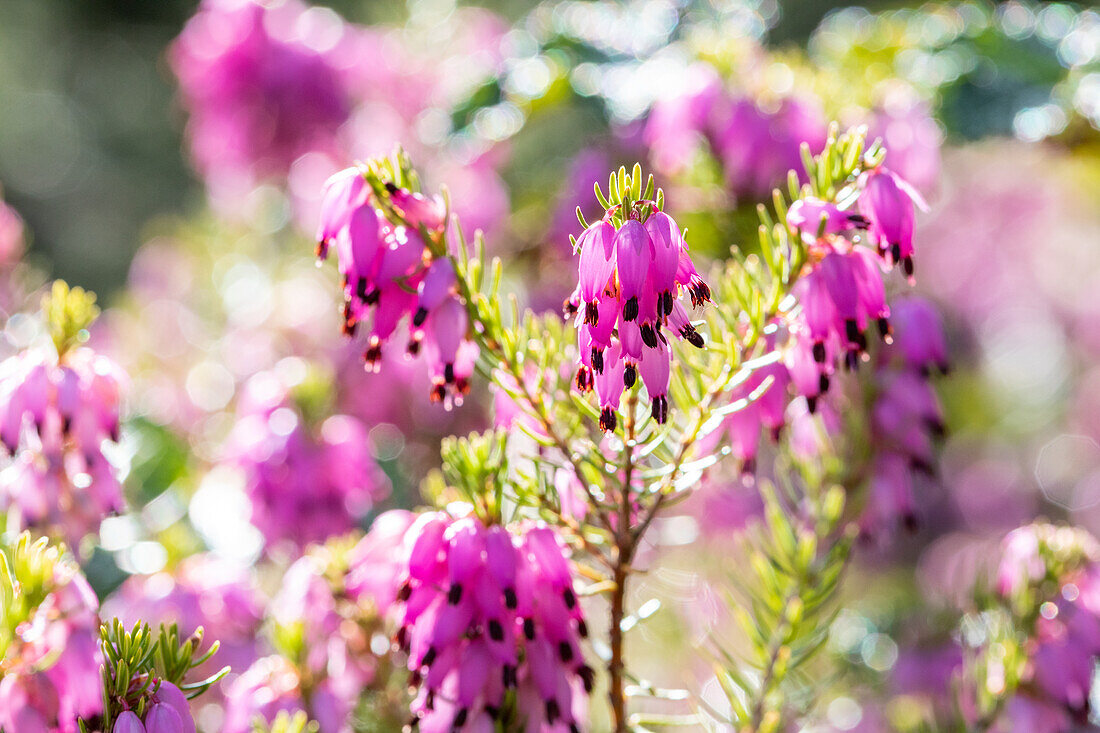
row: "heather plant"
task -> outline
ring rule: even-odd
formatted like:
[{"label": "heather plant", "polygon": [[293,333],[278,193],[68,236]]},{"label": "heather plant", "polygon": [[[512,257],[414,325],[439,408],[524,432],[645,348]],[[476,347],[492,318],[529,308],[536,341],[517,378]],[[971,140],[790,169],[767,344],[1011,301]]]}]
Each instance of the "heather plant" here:
[{"label": "heather plant", "polygon": [[[662,511],[687,497],[701,472],[730,454],[751,475],[762,431],[780,439],[788,403],[802,397],[814,412],[843,368],[856,374],[872,346],[871,328],[892,341],[883,275],[895,266],[912,276],[915,191],[883,165],[885,150],[865,144],[862,129],[839,134],[834,126],[820,155],[803,146],[805,185],[792,170],[785,191],[774,191],[772,211],[760,207],[759,245],[702,277],[654,179],[621,167],[595,195],[606,213],[592,225],[578,212],[583,233],[573,241],[579,259],[577,290],[564,301],[565,318],[520,312],[517,301],[500,293],[502,262],[486,260],[480,234],[472,252],[458,220],[446,221],[446,198],[425,196],[405,154],[342,171],[327,184],[317,253],[335,250],[344,282],[345,333],[352,337],[365,310],[373,315],[364,360],[370,368],[396,329],[405,324],[410,355],[423,343],[437,375],[434,395],[464,392],[474,371],[488,378],[511,403],[508,432],[477,435],[444,444],[439,501],[459,500],[440,513],[424,513],[405,531],[397,604],[397,647],[408,659],[415,725],[476,730],[492,725],[581,728],[574,701],[594,689],[594,673],[583,660],[579,641],[590,633],[577,596],[603,597],[607,620],[605,666],[611,725],[619,732],[646,721],[630,711],[626,595],[646,533]],[[789,466],[779,483],[761,477],[766,521],[754,546],[756,580],[743,618],[756,652],[723,670],[736,728],[778,730],[786,710],[783,682],[824,640],[825,618],[857,531],[857,516],[845,513],[846,494],[824,460]],[[719,448],[712,436],[729,431],[732,451]],[[907,325],[908,339],[937,338]],[[447,307],[457,314],[437,321]]]}]

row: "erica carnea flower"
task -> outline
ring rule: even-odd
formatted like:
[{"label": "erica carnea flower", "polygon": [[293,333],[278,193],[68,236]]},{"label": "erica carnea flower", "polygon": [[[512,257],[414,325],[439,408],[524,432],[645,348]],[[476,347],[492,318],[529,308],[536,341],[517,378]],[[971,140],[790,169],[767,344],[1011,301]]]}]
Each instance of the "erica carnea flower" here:
[{"label": "erica carnea flower", "polygon": [[288,385],[273,371],[254,376],[246,385],[238,410],[238,421],[229,440],[227,459],[244,470],[253,523],[271,545],[286,541],[297,548],[351,530],[377,499],[388,493],[388,482],[370,454],[366,425],[349,415],[324,415],[324,408],[314,409],[315,391],[326,389],[309,380],[297,385]]},{"label": "erica carnea flower", "polygon": [[862,191],[859,199],[860,209],[870,224],[870,232],[880,252],[894,264],[900,264],[907,276],[913,276],[913,235],[915,223],[915,204],[927,209],[919,193],[898,175],[885,167],[880,166],[864,174],[862,182]]},{"label": "erica carnea flower", "polygon": [[334,175],[325,185],[317,237],[317,255],[323,260],[334,246],[344,287],[344,331],[349,336],[362,331],[368,343],[363,357],[368,370],[378,370],[383,350],[407,316],[408,323],[407,354],[425,356],[432,380],[431,400],[448,404],[460,401],[468,390],[478,348],[466,339],[468,322],[465,304],[457,295],[455,273],[449,258],[433,249],[423,236],[440,237],[445,223],[445,208],[442,200],[393,183],[394,174],[381,178],[379,166],[371,169],[349,168]]},{"label": "erica carnea flower", "polygon": [[[697,272],[677,223],[661,209],[662,193],[657,200],[646,198],[630,199],[629,191],[617,192],[616,204],[608,208],[602,220],[587,227],[575,244],[579,257],[578,287],[566,306],[568,311],[575,310],[581,363],[575,383],[583,392],[595,388],[601,409],[600,425],[604,430],[613,431],[617,423],[616,413],[624,389],[632,388],[640,375],[651,399],[653,419],[662,424],[668,413],[667,396],[672,354],[666,333],[702,348],[703,339],[690,322],[679,296],[686,291],[695,308],[710,299],[710,289]],[[652,177],[645,193],[652,194]],[[640,177],[640,169],[636,167],[633,176]],[[626,187],[631,185],[623,172]]]},{"label": "erica carnea flower", "polygon": [[127,382],[124,373],[112,360],[86,347],[75,347],[78,335],[95,317],[94,296],[59,282],[44,303],[54,336],[53,348],[39,344],[0,362],[0,444],[12,460],[0,475],[0,509],[7,509],[16,528],[34,528],[47,533],[59,533],[76,546],[85,535],[96,531],[103,516],[122,510],[123,498],[116,470],[103,451],[106,443],[119,441],[121,395]]},{"label": "erica carnea flower", "polygon": [[579,642],[588,632],[573,588],[569,562],[557,534],[544,525],[529,525],[516,535],[500,525],[487,526],[473,515],[456,518],[441,512],[422,514],[405,535],[402,579],[395,609],[400,626],[396,643],[407,653],[411,686],[418,690],[413,704],[414,726],[423,731],[491,731],[496,721],[513,722],[530,731],[580,730],[581,722],[574,708],[583,690],[590,691],[594,673],[583,661]]},{"label": "erica carnea flower", "polygon": [[100,713],[103,697],[100,670],[98,603],[95,595],[76,564],[63,548],[49,545],[44,538],[33,542],[26,533],[12,545],[0,545],[0,730],[51,733],[78,733],[78,719]]},{"label": "erica carnea flower", "polygon": [[339,54],[342,44],[332,44],[333,34],[349,43],[338,19],[312,23],[307,5],[296,1],[268,3],[257,0],[205,0],[171,48],[170,58],[190,118],[187,129],[193,159],[215,197],[243,198],[258,180],[285,175],[296,158],[314,150],[337,153],[336,132],[349,117],[351,106]]}]

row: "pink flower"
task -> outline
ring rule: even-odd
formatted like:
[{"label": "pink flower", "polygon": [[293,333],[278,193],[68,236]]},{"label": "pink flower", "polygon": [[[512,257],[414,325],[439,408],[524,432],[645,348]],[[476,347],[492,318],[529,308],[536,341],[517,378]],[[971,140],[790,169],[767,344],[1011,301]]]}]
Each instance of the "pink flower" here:
[{"label": "pink flower", "polygon": [[188,23],[169,51],[171,66],[179,80],[184,104],[190,116],[186,132],[196,167],[205,178],[215,198],[226,204],[239,202],[258,181],[285,176],[294,160],[313,150],[338,153],[337,132],[352,110],[339,56],[343,46],[331,42],[332,33],[341,38],[343,29],[307,21],[308,6],[296,1],[272,4],[251,0],[204,0],[198,12]]},{"label": "pink flower", "polygon": [[294,401],[292,390],[273,373],[261,373],[248,381],[238,409],[238,422],[230,438],[225,460],[244,470],[247,491],[252,507],[252,521],[270,543],[286,542],[298,547],[349,531],[377,500],[388,492],[388,482],[369,452],[366,426],[356,419],[346,415],[329,416],[317,425],[311,425]]},{"label": "pink flower", "polygon": [[595,387],[601,410],[601,428],[613,432],[617,423],[616,412],[624,388],[632,388],[640,372],[650,397],[654,419],[661,424],[668,418],[667,394],[672,355],[662,328],[671,325],[673,335],[702,348],[703,340],[695,330],[678,300],[682,289],[690,292],[695,306],[710,298],[710,290],[697,274],[680,231],[673,219],[656,207],[655,201],[636,202],[638,218],[632,212],[617,230],[609,216],[587,228],[578,241],[579,263],[576,302],[568,301],[569,310],[577,309],[576,322],[581,363],[575,383],[583,392]]},{"label": "pink flower", "polygon": [[712,147],[724,165],[729,188],[738,195],[761,199],[767,196],[776,184],[785,180],[789,170],[802,170],[800,147],[803,141],[810,146],[811,152],[818,152],[825,143],[826,126],[819,104],[809,99],[790,98],[781,101],[776,112],[767,111],[749,98],[731,99],[720,104],[711,115],[709,134]]},{"label": "pink flower", "polygon": [[372,524],[370,530],[357,544],[349,555],[348,564],[349,568],[345,581],[347,591],[359,604],[371,604],[379,615],[386,615],[396,599],[402,570],[401,544],[406,533],[417,517],[406,510],[391,510],[379,515]]},{"label": "pink flower", "polygon": [[895,173],[881,166],[864,174],[861,179],[862,192],[859,198],[860,210],[870,223],[870,232],[876,241],[880,252],[895,264],[901,264],[907,276],[913,276],[913,235],[915,223],[915,203],[923,209],[928,209],[919,193]]},{"label": "pink flower", "polygon": [[146,733],[146,729],[142,723],[140,718],[132,711],[124,711],[118,716],[112,729],[112,733]]},{"label": "pink flower", "polygon": [[944,373],[949,369],[949,362],[946,338],[939,313],[931,303],[921,297],[910,296],[897,299],[892,305],[891,321],[894,345],[889,351],[900,354],[910,368],[926,373],[935,368]]},{"label": "pink flower", "polygon": [[[270,723],[282,710],[290,713],[305,710],[299,675],[289,661],[278,655],[259,659],[235,681],[228,691],[224,718],[221,733],[251,733],[253,721],[258,717]],[[325,729],[322,733],[337,733],[337,731]]]},{"label": "pink flower", "polygon": [[474,515],[458,518],[442,513],[422,514],[405,535],[405,568],[396,610],[400,626],[397,642],[408,655],[411,687],[419,689],[411,708],[421,731],[481,731],[497,717],[507,698],[505,693],[514,688],[519,717],[528,719],[528,730],[549,731],[560,725],[580,731],[574,704],[581,694],[578,688],[591,689],[593,671],[584,664],[579,642],[588,633],[572,584],[570,567],[561,540],[545,525],[532,525],[517,537],[501,526],[486,526]]},{"label": "pink flower", "polygon": [[379,370],[384,348],[407,315],[410,323],[406,352],[411,355],[424,354],[432,380],[431,400],[445,404],[460,403],[468,389],[478,353],[475,345],[467,339],[466,305],[457,297],[455,274],[448,258],[434,256],[421,238],[421,228],[436,233],[444,228],[442,200],[388,185],[389,201],[402,217],[403,224],[392,224],[381,209],[376,208],[359,168],[350,168],[334,175],[326,184],[318,230],[317,255],[324,260],[332,244],[336,249],[339,269],[344,281],[344,333],[352,336],[363,322],[369,322],[364,360],[368,370]]}]

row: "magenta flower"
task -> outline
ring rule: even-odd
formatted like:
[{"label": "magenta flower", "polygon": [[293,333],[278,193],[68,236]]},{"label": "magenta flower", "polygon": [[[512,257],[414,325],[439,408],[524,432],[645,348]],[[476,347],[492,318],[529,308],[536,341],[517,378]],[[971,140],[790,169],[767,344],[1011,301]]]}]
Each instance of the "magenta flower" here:
[{"label": "magenta flower", "polygon": [[592,686],[593,672],[583,661],[579,642],[587,633],[563,544],[548,526],[532,524],[517,537],[500,525],[487,526],[473,515],[457,518],[438,512],[421,515],[405,534],[405,563],[396,610],[400,626],[396,642],[408,655],[410,685],[418,690],[411,708],[421,731],[480,731],[490,729],[513,689],[519,719],[527,719],[527,730],[549,731],[561,726],[573,731],[580,730],[573,703]]},{"label": "magenta flower", "polygon": [[667,394],[672,353],[662,327],[671,326],[672,334],[702,348],[703,340],[687,319],[687,313],[678,300],[682,290],[689,292],[696,307],[710,298],[710,290],[695,270],[681,232],[672,218],[657,209],[655,202],[642,201],[635,204],[640,215],[636,218],[632,212],[617,230],[610,216],[588,227],[578,241],[579,263],[576,301],[567,303],[571,311],[575,304],[581,365],[575,383],[583,392],[595,387],[601,410],[601,428],[613,432],[617,423],[616,413],[623,390],[634,385],[640,373],[651,400],[653,418],[663,424],[668,414]]},{"label": "magenta flower", "polygon": [[890,352],[900,354],[908,366],[923,373],[936,369],[943,373],[948,372],[949,364],[947,343],[939,313],[931,303],[920,297],[910,296],[897,299],[892,305],[891,322],[894,339],[894,345]]},{"label": "magenta flower", "polygon": [[914,203],[924,209],[928,208],[919,193],[894,172],[881,166],[864,174],[861,179],[862,192],[859,198],[860,210],[870,223],[870,232],[881,253],[896,265],[900,263],[907,276],[913,277],[913,235],[915,223]]},{"label": "magenta flower", "polygon": [[317,255],[324,260],[330,247],[335,245],[339,270],[344,280],[344,333],[352,336],[362,324],[368,335],[364,359],[368,370],[378,371],[385,346],[408,315],[409,333],[406,350],[409,355],[424,354],[432,380],[431,400],[447,405],[460,403],[467,391],[478,353],[476,346],[467,339],[467,315],[464,303],[457,297],[455,274],[448,258],[435,258],[421,238],[420,226],[430,232],[440,232],[445,224],[442,200],[389,185],[389,202],[407,224],[393,225],[373,201],[360,169],[351,168],[336,174],[326,183],[318,232]]},{"label": "magenta flower", "polygon": [[748,97],[738,96],[727,89],[713,68],[700,64],[688,69],[683,93],[658,100],[652,109],[644,131],[644,137],[654,163],[661,170],[676,172],[683,170],[691,161],[701,142],[706,141],[714,155],[724,166],[728,188],[736,195],[760,199],[767,196],[776,183],[785,179],[789,169],[801,170],[800,145],[806,141],[815,152],[825,144],[826,122],[815,100],[796,98],[782,99],[772,110]]},{"label": "magenta flower", "polygon": [[344,582],[348,593],[359,605],[371,605],[379,616],[385,616],[396,600],[402,572],[402,554],[401,545],[407,531],[416,519],[416,515],[404,510],[392,510],[381,514],[374,520],[370,530],[349,554],[348,562],[349,570]]},{"label": "magenta flower", "polygon": [[761,199],[767,197],[776,183],[785,180],[788,170],[801,170],[800,146],[805,141],[816,154],[825,144],[826,124],[817,100],[802,98],[789,98],[781,101],[774,112],[766,110],[751,99],[739,98],[725,101],[712,113],[708,135],[711,145],[724,165],[729,188],[737,195]]},{"label": "magenta flower", "polygon": [[133,711],[124,711],[118,716],[112,729],[112,733],[146,733],[146,729],[141,720]]},{"label": "magenta flower", "polygon": [[113,361],[85,347],[68,351],[60,362],[55,355],[29,349],[0,363],[0,445],[15,457],[0,481],[0,509],[6,508],[16,527],[59,533],[76,547],[85,535],[96,531],[103,516],[122,510],[123,498],[116,470],[104,454],[104,444],[119,440],[119,405],[127,378]]},{"label": "magenta flower", "polygon": [[238,408],[238,421],[230,437],[225,460],[243,469],[252,510],[252,521],[271,545],[284,541],[297,548],[351,530],[377,499],[388,494],[388,482],[369,452],[366,427],[358,419],[345,415],[329,416],[317,425],[311,425],[294,400],[293,392],[273,373],[260,373],[248,382]]}]

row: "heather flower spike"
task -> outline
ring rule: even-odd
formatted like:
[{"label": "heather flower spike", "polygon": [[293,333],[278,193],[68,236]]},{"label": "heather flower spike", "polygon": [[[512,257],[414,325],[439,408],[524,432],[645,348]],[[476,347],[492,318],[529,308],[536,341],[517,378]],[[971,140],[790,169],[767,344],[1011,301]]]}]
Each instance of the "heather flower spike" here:
[{"label": "heather flower spike", "polygon": [[573,711],[575,698],[591,691],[594,673],[583,661],[579,642],[588,631],[572,586],[572,576],[564,545],[553,530],[542,524],[527,526],[517,533],[472,514],[457,517],[442,511],[423,515],[407,529],[397,601],[397,646],[408,655],[409,683],[416,693],[412,707],[414,728],[424,731],[438,730],[480,732],[494,729],[494,721],[512,716],[529,721],[527,730],[581,730]]},{"label": "heather flower spike", "polygon": [[407,322],[406,354],[411,357],[425,355],[432,382],[430,398],[447,406],[460,403],[468,390],[478,351],[469,337],[465,302],[458,296],[456,274],[445,243],[446,203],[439,197],[429,197],[419,191],[419,183],[406,157],[400,150],[392,160],[376,160],[335,173],[325,185],[317,236],[317,254],[321,260],[334,247],[343,284],[344,333],[349,337],[362,330],[367,337],[363,360],[367,371],[379,371],[385,349],[403,322]]},{"label": "heather flower spike", "polygon": [[610,178],[610,199],[596,186],[597,197],[605,207],[605,217],[590,226],[580,217],[585,230],[574,244],[579,258],[577,300],[567,300],[566,312],[574,314],[578,337],[579,366],[575,383],[580,392],[596,389],[601,412],[600,427],[612,432],[618,424],[616,413],[623,390],[633,388],[640,376],[651,398],[653,419],[664,424],[668,415],[667,393],[672,355],[666,333],[702,349],[705,341],[690,322],[679,296],[688,291],[694,309],[710,299],[710,291],[696,271],[677,223],[663,211],[663,191],[655,190],[652,175],[642,189],[641,167],[636,165],[629,176],[623,168]]}]

